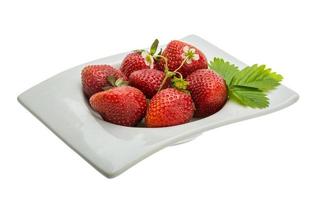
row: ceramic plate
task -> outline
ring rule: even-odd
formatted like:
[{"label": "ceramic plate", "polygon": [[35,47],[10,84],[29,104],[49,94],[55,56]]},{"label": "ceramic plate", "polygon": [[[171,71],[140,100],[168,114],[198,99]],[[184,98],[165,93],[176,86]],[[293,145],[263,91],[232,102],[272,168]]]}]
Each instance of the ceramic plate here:
[{"label": "ceramic plate", "polygon": [[[103,121],[90,108],[82,92],[80,74],[83,67],[88,64],[110,64],[118,67],[126,53],[120,54],[100,59],[72,68],[57,75],[35,86],[21,94],[18,98],[19,102],[61,139],[101,173],[110,178],[118,175],[146,157],[167,146],[183,142],[190,139],[207,130],[213,129],[217,127],[270,113],[286,107],[296,102],[299,96],[293,91],[282,85],[269,94],[270,102],[270,106],[265,109],[252,109],[243,107],[231,102],[227,102],[223,109],[212,116],[185,124],[171,127],[161,128],[126,127],[113,124]],[[181,40],[195,45],[205,53],[208,59],[215,57],[221,57],[239,66],[246,66],[243,63],[211,44],[199,37],[194,35],[190,35]]]}]

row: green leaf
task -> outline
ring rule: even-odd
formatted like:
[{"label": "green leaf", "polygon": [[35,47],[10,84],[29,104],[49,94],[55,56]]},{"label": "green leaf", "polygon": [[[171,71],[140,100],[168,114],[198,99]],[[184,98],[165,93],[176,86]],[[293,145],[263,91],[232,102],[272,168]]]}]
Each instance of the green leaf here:
[{"label": "green leaf", "polygon": [[115,86],[116,78],[115,76],[109,76],[108,75],[107,80],[111,85],[111,86]]},{"label": "green leaf", "polygon": [[244,106],[247,106],[253,108],[265,108],[269,106],[269,100],[265,93],[259,89],[241,86],[232,86],[229,90],[229,99],[230,99]]},{"label": "green leaf", "polygon": [[252,65],[254,66],[243,68],[240,72],[236,73],[231,83],[231,85],[243,86],[248,87],[256,88],[263,91],[268,91],[274,89],[279,85],[283,78],[282,76],[272,71],[264,65]]},{"label": "green leaf", "polygon": [[174,76],[171,81],[174,88],[181,90],[186,90],[189,84],[189,82],[188,82],[182,78],[177,78],[179,77]]},{"label": "green leaf", "polygon": [[128,81],[123,80],[122,78],[118,78],[115,82],[115,86],[117,87],[124,86],[128,85]]},{"label": "green leaf", "polygon": [[153,56],[156,52],[159,42],[158,38],[157,40],[156,38],[155,40],[151,46],[150,50],[150,54]]},{"label": "green leaf", "polygon": [[[111,86],[109,87],[116,87],[128,85],[128,81],[126,81],[121,78],[116,79],[116,77],[114,76],[109,76],[108,75],[107,80],[110,84]],[[105,90],[110,88],[107,86],[103,88],[105,89]]]},{"label": "green leaf", "polygon": [[160,50],[158,54],[156,55],[162,55],[162,51],[163,51],[161,47]]},{"label": "green leaf", "polygon": [[209,63],[209,68],[213,70],[221,76],[223,77],[226,82],[226,83],[228,86],[231,85],[231,82],[233,78],[239,71],[238,67],[233,64],[229,63],[230,62],[226,62],[221,58],[214,58],[214,60]]}]

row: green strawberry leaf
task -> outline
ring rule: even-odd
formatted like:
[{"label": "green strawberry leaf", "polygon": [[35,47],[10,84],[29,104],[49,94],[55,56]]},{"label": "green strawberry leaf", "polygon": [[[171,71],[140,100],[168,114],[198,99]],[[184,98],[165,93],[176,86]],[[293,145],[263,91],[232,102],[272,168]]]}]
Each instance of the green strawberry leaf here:
[{"label": "green strawberry leaf", "polygon": [[128,85],[128,81],[123,80],[125,79],[119,78],[115,81],[115,86],[117,87],[124,86]]},{"label": "green strawberry leaf", "polygon": [[162,51],[163,51],[161,47],[160,50],[158,54],[156,55],[160,55],[158,56],[162,55]]},{"label": "green strawberry leaf", "polygon": [[274,89],[278,86],[280,85],[280,80],[281,82],[283,78],[281,75],[274,72],[271,72],[271,69],[267,69],[265,65],[254,65],[250,67],[246,67],[239,72],[235,75],[231,84],[234,85],[249,87],[255,88],[259,89],[263,91],[268,91]]},{"label": "green strawberry leaf", "polygon": [[108,76],[107,79],[108,83],[109,81],[110,86],[107,86],[103,88],[106,90],[110,88],[108,87],[118,87],[128,85],[128,81],[123,80],[125,79],[119,78],[117,80],[115,76]]},{"label": "green strawberry leaf", "polygon": [[151,46],[150,49],[150,55],[152,55],[152,56],[156,53],[159,42],[158,38],[157,40],[156,38],[155,40]]},{"label": "green strawberry leaf", "polygon": [[221,58],[214,58],[214,60],[209,62],[209,68],[216,72],[221,76],[223,77],[226,82],[227,85],[230,85],[233,78],[239,71],[239,68],[233,64],[230,63],[225,61]]},{"label": "green strawberry leaf", "polygon": [[108,75],[107,80],[111,85],[111,86],[115,86],[116,78],[115,76],[109,76]]},{"label": "green strawberry leaf", "polygon": [[263,108],[268,107],[269,103],[269,100],[265,93],[259,89],[241,86],[234,86],[229,89],[229,99],[230,99],[240,104],[240,105],[247,106],[253,108]]}]

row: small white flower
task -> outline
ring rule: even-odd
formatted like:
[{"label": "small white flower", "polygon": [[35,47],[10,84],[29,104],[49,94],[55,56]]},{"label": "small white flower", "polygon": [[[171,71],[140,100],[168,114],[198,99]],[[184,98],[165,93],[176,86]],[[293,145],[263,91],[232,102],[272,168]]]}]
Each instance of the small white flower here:
[{"label": "small white flower", "polygon": [[141,55],[144,59],[145,64],[151,68],[151,70],[154,66],[154,60],[152,55],[151,55],[146,51],[142,51]]},{"label": "small white flower", "polygon": [[199,60],[199,54],[194,54],[192,59],[196,61]]},{"label": "small white flower", "polygon": [[192,60],[196,61],[199,60],[199,54],[195,53],[196,51],[197,50],[193,48],[189,48],[189,46],[184,46],[182,56],[183,60],[184,59],[187,57],[186,63],[189,64],[193,63],[192,62]]}]

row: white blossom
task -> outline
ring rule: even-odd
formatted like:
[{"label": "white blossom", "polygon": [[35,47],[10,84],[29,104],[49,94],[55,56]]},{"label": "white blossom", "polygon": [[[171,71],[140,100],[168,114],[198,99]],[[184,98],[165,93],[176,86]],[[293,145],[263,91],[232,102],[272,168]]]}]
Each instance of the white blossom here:
[{"label": "white blossom", "polygon": [[191,48],[188,46],[184,46],[182,56],[183,59],[187,58],[186,62],[187,64],[191,64],[193,60],[195,61],[199,60],[199,54],[195,53],[196,51],[196,49],[195,48]]}]

